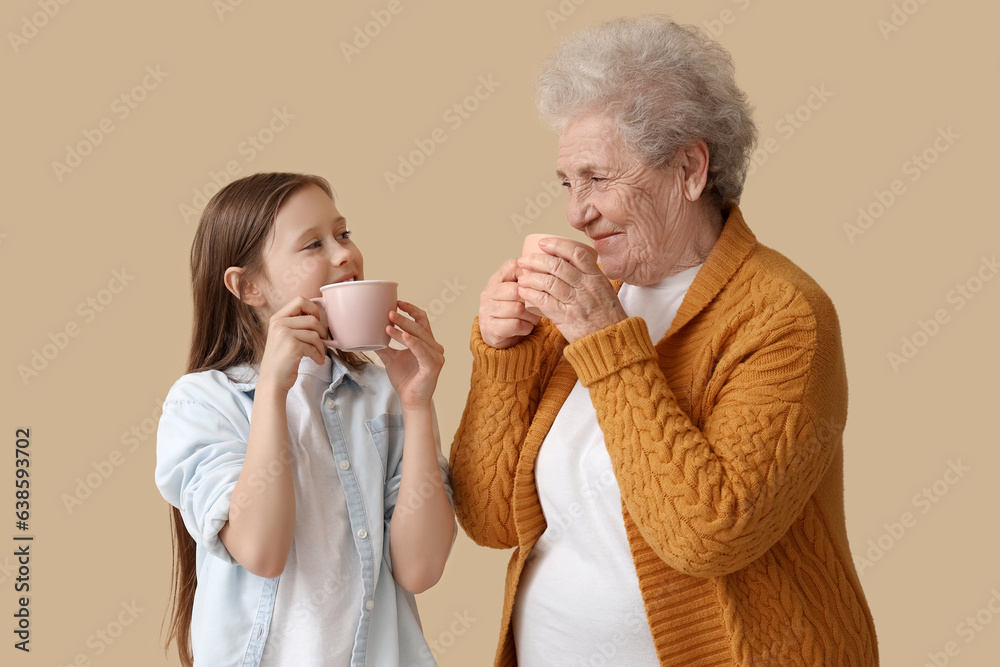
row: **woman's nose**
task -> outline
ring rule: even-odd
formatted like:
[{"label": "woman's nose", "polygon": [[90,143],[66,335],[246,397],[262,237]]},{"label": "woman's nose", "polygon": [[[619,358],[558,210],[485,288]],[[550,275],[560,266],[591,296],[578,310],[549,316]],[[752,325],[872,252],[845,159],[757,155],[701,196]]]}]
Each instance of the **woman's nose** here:
[{"label": "woman's nose", "polygon": [[597,209],[590,202],[588,197],[575,195],[571,192],[568,199],[567,206],[567,219],[571,226],[579,230],[583,230],[588,224],[599,216]]}]

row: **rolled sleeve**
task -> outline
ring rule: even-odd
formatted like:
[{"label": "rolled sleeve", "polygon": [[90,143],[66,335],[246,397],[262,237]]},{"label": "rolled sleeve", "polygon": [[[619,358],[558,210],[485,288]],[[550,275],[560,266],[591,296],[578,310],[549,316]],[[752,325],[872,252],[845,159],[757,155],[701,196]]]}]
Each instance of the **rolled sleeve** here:
[{"label": "rolled sleeve", "polygon": [[234,490],[244,463],[249,432],[249,404],[243,406],[232,388],[223,387],[224,377],[198,377],[207,374],[198,374],[180,379],[171,390],[165,402],[157,433],[157,454],[155,481],[163,497],[181,512],[186,527],[193,539],[209,553],[230,564],[237,564],[219,538],[219,532],[229,519]]}]

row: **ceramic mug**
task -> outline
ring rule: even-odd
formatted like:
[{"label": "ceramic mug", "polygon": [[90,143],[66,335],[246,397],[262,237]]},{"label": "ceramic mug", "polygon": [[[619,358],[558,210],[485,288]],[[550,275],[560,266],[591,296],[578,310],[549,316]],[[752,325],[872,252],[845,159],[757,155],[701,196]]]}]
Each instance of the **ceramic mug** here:
[{"label": "ceramic mug", "polygon": [[398,282],[376,280],[362,280],[330,284],[319,288],[323,296],[311,300],[325,309],[331,338],[323,342],[329,347],[350,352],[383,349],[389,345],[390,338],[385,329],[389,325],[388,312],[396,310]]},{"label": "ceramic mug", "polygon": [[[522,257],[534,253],[545,253],[539,248],[538,243],[541,239],[545,238],[562,239],[570,242],[584,249],[597,261],[598,259],[598,252],[591,246],[578,240],[556,235],[548,234],[530,234],[525,237],[522,250]],[[526,306],[527,311],[536,315],[542,314],[538,309],[532,306]]]}]

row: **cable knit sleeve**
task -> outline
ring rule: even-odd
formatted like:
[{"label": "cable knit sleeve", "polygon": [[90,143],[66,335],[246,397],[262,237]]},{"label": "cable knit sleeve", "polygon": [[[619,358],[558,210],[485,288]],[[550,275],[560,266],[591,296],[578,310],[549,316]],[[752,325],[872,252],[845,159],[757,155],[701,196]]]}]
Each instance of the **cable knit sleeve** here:
[{"label": "cable knit sleeve", "polygon": [[473,327],[471,346],[473,357],[472,377],[466,406],[450,452],[450,464],[456,513],[460,525],[477,544],[497,548],[510,548],[518,545],[512,507],[512,490],[519,453],[545,385],[565,345],[565,338],[545,319],[523,343],[504,350],[494,349],[481,340],[477,317]]},{"label": "cable knit sleeve", "polygon": [[765,553],[787,530],[803,509],[832,460],[846,417],[846,380],[836,315],[825,294],[805,296],[792,289],[772,289],[770,294],[752,296],[753,306],[735,314],[703,353],[718,358],[708,378],[692,378],[693,383],[704,383],[697,424],[681,409],[662,372],[644,321],[634,317],[568,345],[565,353],[592,397],[626,508],[653,551],[671,567],[691,576],[721,576],[741,569]]}]

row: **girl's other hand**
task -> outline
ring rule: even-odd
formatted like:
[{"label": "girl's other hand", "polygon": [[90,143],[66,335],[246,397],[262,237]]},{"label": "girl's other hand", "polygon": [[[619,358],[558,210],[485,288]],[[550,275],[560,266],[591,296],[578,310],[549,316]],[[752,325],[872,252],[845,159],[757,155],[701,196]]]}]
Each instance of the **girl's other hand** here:
[{"label": "girl's other hand", "polygon": [[319,306],[306,298],[298,296],[276,312],[269,320],[266,343],[261,362],[260,384],[287,393],[297,380],[299,362],[307,356],[318,364],[324,364],[326,353],[323,337],[327,335],[325,314]]},{"label": "girl's other hand", "polygon": [[400,398],[403,408],[420,408],[429,407],[444,360],[444,349],[434,338],[426,312],[411,303],[397,300],[397,307],[412,317],[411,319],[395,311],[390,311],[387,331],[392,339],[406,347],[401,350],[388,347],[375,351],[384,364],[390,381]]}]

